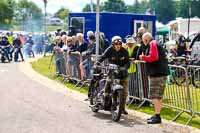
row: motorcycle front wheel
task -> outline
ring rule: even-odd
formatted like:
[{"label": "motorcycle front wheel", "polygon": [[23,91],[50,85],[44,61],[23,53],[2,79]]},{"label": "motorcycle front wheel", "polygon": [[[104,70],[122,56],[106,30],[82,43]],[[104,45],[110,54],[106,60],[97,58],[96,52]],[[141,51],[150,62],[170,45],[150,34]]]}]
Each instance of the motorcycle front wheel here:
[{"label": "motorcycle front wheel", "polygon": [[97,113],[99,109],[96,105],[97,105],[97,90],[93,88],[92,87],[90,94],[90,100],[91,110],[96,113]]},{"label": "motorcycle front wheel", "polygon": [[112,99],[111,111],[112,119],[117,122],[119,121],[121,116],[123,105],[123,94],[122,90],[118,90],[113,94]]}]

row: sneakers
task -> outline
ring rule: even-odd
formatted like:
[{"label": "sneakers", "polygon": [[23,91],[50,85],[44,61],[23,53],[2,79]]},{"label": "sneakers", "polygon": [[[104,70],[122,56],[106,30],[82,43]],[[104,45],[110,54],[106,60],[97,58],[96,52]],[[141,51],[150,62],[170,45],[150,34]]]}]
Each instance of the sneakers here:
[{"label": "sneakers", "polygon": [[159,116],[155,115],[154,114],[151,118],[147,119],[147,124],[160,124],[161,122],[161,118]]}]

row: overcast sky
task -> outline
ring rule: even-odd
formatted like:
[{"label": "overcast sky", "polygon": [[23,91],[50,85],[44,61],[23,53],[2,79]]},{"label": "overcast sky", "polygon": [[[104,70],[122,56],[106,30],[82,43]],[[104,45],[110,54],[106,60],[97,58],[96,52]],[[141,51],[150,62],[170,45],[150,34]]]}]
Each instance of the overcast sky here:
[{"label": "overcast sky", "polygon": [[[88,3],[90,3],[91,0],[48,0],[47,8],[47,12],[50,13],[55,13],[56,11],[62,7],[62,6],[67,8],[74,12],[81,12],[83,7]],[[27,1],[32,1],[36,3],[38,6],[44,10],[44,5],[43,0],[29,0]],[[133,4],[134,0],[124,0],[126,4]],[[103,2],[108,0],[100,0],[100,2]],[[96,3],[96,0],[93,0],[94,3]]]}]

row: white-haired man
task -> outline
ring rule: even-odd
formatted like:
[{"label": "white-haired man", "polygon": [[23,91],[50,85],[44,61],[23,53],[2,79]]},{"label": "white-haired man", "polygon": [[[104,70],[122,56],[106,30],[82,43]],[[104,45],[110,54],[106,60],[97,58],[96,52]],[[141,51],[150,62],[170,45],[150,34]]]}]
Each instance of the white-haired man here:
[{"label": "white-haired man", "polygon": [[77,33],[76,38],[77,36],[77,42],[76,47],[78,52],[79,51],[81,53],[87,50],[87,44],[84,40],[84,35],[81,33]]},{"label": "white-haired man", "polygon": [[163,50],[162,46],[157,45],[155,40],[152,39],[152,37],[151,33],[147,32],[145,33],[144,33],[142,37],[143,41],[146,46],[149,45],[144,54],[139,56],[140,60],[142,60],[146,62],[147,76],[148,74],[150,86],[149,97],[152,101],[154,105],[155,113],[147,122],[149,124],[154,124],[161,123],[161,119],[160,115],[162,103],[162,99],[164,92],[167,75],[169,74],[168,62],[166,56],[164,49]]}]

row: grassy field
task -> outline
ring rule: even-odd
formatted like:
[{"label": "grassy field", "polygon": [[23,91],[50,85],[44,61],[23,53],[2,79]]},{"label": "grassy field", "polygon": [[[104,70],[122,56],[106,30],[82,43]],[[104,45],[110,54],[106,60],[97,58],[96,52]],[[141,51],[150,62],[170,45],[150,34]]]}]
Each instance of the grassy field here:
[{"label": "grassy field", "polygon": [[[55,60],[54,58],[50,66],[50,70],[49,68],[50,60],[51,60],[51,56],[47,56],[47,57],[42,58],[35,62],[33,62],[31,63],[34,70],[43,75],[49,78],[57,81],[60,82],[62,81],[62,77],[57,76],[53,75],[55,74]],[[81,88],[81,89],[77,87],[78,88],[74,89],[82,93],[87,94],[87,90],[89,90],[85,87]],[[65,83],[67,82],[63,83],[66,87],[71,88],[69,89],[73,88],[74,84],[70,83]]]},{"label": "grassy field", "polygon": [[[57,25],[47,25],[47,32],[54,32],[58,29],[61,29],[66,31],[67,30],[67,26],[65,25],[55,26]],[[12,29],[16,31],[18,31],[22,30],[22,27],[18,25],[13,25]],[[44,28],[40,29],[41,31],[42,33],[44,30]],[[30,32],[30,29],[29,30]]]},{"label": "grassy field", "polygon": [[[170,105],[186,109],[187,110],[189,110],[188,96],[187,89],[186,85],[179,86],[175,84],[171,85],[167,85],[167,87],[165,91],[164,98],[164,102]],[[200,89],[198,88],[193,88],[190,84],[190,91],[191,105],[194,111],[199,112],[200,112],[200,98],[199,100],[200,94]]]},{"label": "grassy field", "polygon": [[62,29],[66,31],[67,27],[66,29],[66,26],[63,25],[59,26],[48,25],[47,27],[47,31],[56,31],[58,29]]},{"label": "grassy field", "polygon": [[[34,70],[45,76],[49,78],[57,81],[61,83],[62,79],[61,77],[56,77],[54,76],[55,72],[54,61],[52,64],[49,70],[49,68],[48,68],[50,60],[50,56],[39,59],[38,61],[34,62],[31,63]],[[182,93],[186,91],[181,88],[176,86],[177,88],[178,89],[170,90],[171,86],[166,89],[165,96],[165,102],[171,105],[174,105],[175,103],[171,101],[177,100],[176,103],[177,106],[188,108],[188,106],[187,105],[183,105],[181,98],[185,98],[186,101],[188,99],[186,99],[187,97]],[[177,115],[180,111],[173,109],[165,107],[163,107],[162,110],[161,114],[164,119],[171,120]],[[137,109],[137,105],[132,105],[127,108],[131,109],[136,110],[149,114],[153,114],[154,113],[152,105],[151,107],[143,107],[139,109]],[[177,120],[176,122],[183,124],[184,124],[189,120],[190,116],[189,114],[185,113],[183,113]],[[194,126],[195,127],[200,128],[200,117],[195,116],[190,124],[190,126]],[[82,93],[87,94],[87,87],[83,87],[85,88],[78,88],[74,89]],[[71,89],[73,88],[74,84],[70,83],[63,83],[65,86]],[[199,92],[197,93],[200,94],[199,90],[194,90]],[[198,107],[194,106],[198,109],[200,108]],[[192,97],[195,98],[196,100],[196,97]],[[198,95],[197,95],[198,97],[200,96]],[[178,95],[175,95],[176,94]]]}]

